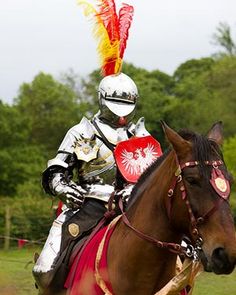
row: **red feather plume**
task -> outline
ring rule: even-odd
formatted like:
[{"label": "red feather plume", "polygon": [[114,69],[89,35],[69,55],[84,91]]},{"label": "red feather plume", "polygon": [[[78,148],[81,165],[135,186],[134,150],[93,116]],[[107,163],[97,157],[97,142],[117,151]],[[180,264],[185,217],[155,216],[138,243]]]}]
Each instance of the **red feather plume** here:
[{"label": "red feather plume", "polygon": [[[117,47],[119,39],[120,39],[119,28],[119,20],[116,11],[116,6],[114,0],[104,0],[98,5],[99,7],[99,12],[97,16],[102,21],[105,28],[107,32],[110,42],[110,47]],[[115,50],[111,56],[104,56],[104,61],[102,67],[102,72],[104,76],[110,75],[115,73],[116,71],[116,67],[118,56],[118,51],[117,53],[118,47],[117,50]],[[115,51],[117,52],[114,56]]]},{"label": "red feather plume", "polygon": [[133,18],[134,10],[133,6],[127,4],[123,4],[123,7],[120,9],[119,14],[119,24],[120,42],[120,49],[119,47],[120,53],[120,58],[122,59],[124,54],[125,48],[126,50],[127,41],[129,34],[129,29],[131,25]]},{"label": "red feather plume", "polygon": [[116,6],[114,0],[103,0],[99,5],[99,12],[98,14],[100,18],[103,22],[104,26],[106,29],[109,36],[111,42],[119,39],[119,22],[118,17],[116,13]]}]

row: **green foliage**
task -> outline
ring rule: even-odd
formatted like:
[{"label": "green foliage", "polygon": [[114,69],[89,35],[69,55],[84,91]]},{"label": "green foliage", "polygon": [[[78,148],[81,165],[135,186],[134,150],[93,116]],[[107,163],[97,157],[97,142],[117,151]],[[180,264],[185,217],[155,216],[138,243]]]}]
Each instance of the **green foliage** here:
[{"label": "green foliage", "polygon": [[219,60],[215,64],[211,75],[209,75],[207,82],[207,86],[212,94],[213,98],[213,104],[215,101],[215,108],[210,110],[214,113],[214,117],[218,120],[223,121],[224,125],[224,133],[225,137],[229,137],[235,135],[236,132],[234,120],[236,112],[236,101],[235,97],[236,89],[236,56],[227,56]]},{"label": "green foliage", "polygon": [[[53,220],[55,217],[54,212],[52,209],[52,202],[43,196],[36,196],[35,194],[31,196],[25,195],[18,197],[11,198],[11,201],[1,198],[0,219],[0,236],[4,235],[5,217],[5,208],[7,203],[10,207],[11,217],[11,237],[22,239],[26,239],[36,241],[45,241],[47,236]],[[13,239],[12,244],[14,245],[16,244]]]},{"label": "green foliage", "polygon": [[187,128],[202,132],[206,132],[206,128],[209,129],[214,120],[209,118],[209,109],[211,106],[207,107],[208,102],[209,103],[214,105],[211,98],[212,95],[205,83],[212,71],[212,68],[215,62],[210,58],[204,58],[199,60],[189,60],[178,67],[173,76],[175,84],[172,90],[172,98],[164,110],[165,112],[166,121],[173,127],[177,129]]},{"label": "green foliage", "polygon": [[138,88],[139,94],[139,102],[138,100],[136,119],[141,117],[145,117],[146,121],[146,126],[152,135],[157,138],[162,142],[164,141],[163,133],[159,121],[166,118],[166,109],[169,105],[173,99],[172,95],[172,91],[174,84],[173,78],[168,75],[157,70],[151,72],[141,68],[138,68],[131,64],[124,64],[123,71],[132,78],[135,82]]},{"label": "green foliage", "polygon": [[27,146],[22,144],[22,146],[17,146],[11,147],[7,149],[0,149],[1,164],[0,169],[0,176],[1,182],[0,191],[0,195],[7,196],[12,196],[16,195],[19,187],[23,184],[30,179],[31,185],[34,185],[34,189],[38,191],[39,183],[39,179],[42,171],[45,164],[45,159],[43,158],[41,150],[37,147],[33,146]]},{"label": "green foliage", "polygon": [[176,83],[174,90],[175,99],[172,100],[173,103],[166,108],[168,121],[172,126],[178,129],[187,127],[201,133],[205,133],[215,121],[223,121],[224,125],[225,135],[226,137],[235,135],[235,128],[233,118],[236,112],[236,102],[235,98],[236,88],[236,57],[225,57],[214,61],[211,59],[202,59],[198,61],[192,60],[185,63],[178,68],[174,75]]},{"label": "green foliage", "polygon": [[52,203],[44,198],[36,197],[22,196],[15,199],[12,209],[13,216],[12,221],[12,235],[18,237],[34,240],[45,240],[52,223],[52,221],[55,217],[53,211],[51,207]]},{"label": "green foliage", "polygon": [[224,158],[227,165],[228,169],[232,174],[233,178],[236,179],[236,135],[233,137],[231,137],[226,140],[225,141],[223,147]]},{"label": "green foliage", "polygon": [[214,60],[211,58],[203,58],[198,60],[196,59],[192,59],[187,61],[179,66],[174,73],[174,78],[176,82],[180,82],[187,79],[192,80],[193,84],[194,82],[194,78],[198,77],[202,74],[208,72],[212,67],[214,63]]},{"label": "green foliage", "polygon": [[1,184],[0,189],[0,195],[5,196],[14,196],[17,192],[18,186],[24,183],[29,179],[35,184],[35,188],[38,187],[38,178],[44,166],[44,159],[42,155],[42,150],[39,146],[29,145],[27,143],[28,133],[24,123],[23,123],[24,119],[16,106],[11,107],[0,102],[0,135],[1,139],[0,144],[0,160],[1,158],[0,173]]},{"label": "green foliage", "polygon": [[24,141],[26,134],[25,130],[26,131],[23,127],[24,126],[23,121],[20,114],[15,106],[10,106],[0,101],[0,137],[1,138],[0,143],[0,148],[3,149],[8,148],[12,146],[17,146]]},{"label": "green foliage", "polygon": [[31,83],[25,83],[21,86],[19,95],[16,99],[13,106],[10,106],[0,103],[0,121],[1,125],[0,134],[2,139],[0,145],[0,155],[1,159],[0,174],[1,184],[0,191],[0,195],[9,196],[13,196],[22,191],[22,187],[26,190],[39,192],[41,174],[46,164],[47,160],[55,154],[59,144],[68,129],[78,122],[82,118],[83,114],[78,103],[78,97],[75,93],[69,86],[55,81],[51,75],[41,73],[34,78]]},{"label": "green foliage", "polygon": [[234,216],[234,222],[236,226],[236,195],[235,186],[232,191],[231,189],[230,201],[230,205],[232,210],[233,218]]},{"label": "green foliage", "polygon": [[226,23],[220,22],[216,30],[216,33],[214,33],[213,38],[213,40],[214,44],[219,46],[224,49],[225,53],[229,55],[235,55],[236,53],[236,45],[231,35],[231,30],[230,26]]},{"label": "green foliage", "polygon": [[19,95],[15,101],[15,104],[21,115],[24,122],[25,128],[28,132],[27,141],[28,144],[40,145],[42,144],[49,153],[55,152],[59,144],[67,130],[82,118],[83,114],[80,111],[79,106],[77,103],[77,97],[73,90],[67,86],[54,80],[52,76],[41,73],[35,77],[32,83],[25,83],[21,86]]}]

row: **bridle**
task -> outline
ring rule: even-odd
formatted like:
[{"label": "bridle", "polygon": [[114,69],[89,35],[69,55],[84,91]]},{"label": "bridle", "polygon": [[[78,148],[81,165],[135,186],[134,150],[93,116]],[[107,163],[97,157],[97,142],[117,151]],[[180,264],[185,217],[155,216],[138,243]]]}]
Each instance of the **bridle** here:
[{"label": "bridle", "polygon": [[[194,236],[199,234],[198,231],[197,227],[198,225],[204,223],[219,207],[219,206],[224,199],[223,198],[217,199],[217,200],[212,208],[206,213],[202,216],[197,218],[195,217],[193,212],[189,201],[187,197],[187,193],[183,180],[182,173],[185,168],[190,167],[194,167],[199,165],[199,161],[190,161],[192,162],[187,162],[181,165],[178,165],[178,169],[176,170],[174,179],[170,188],[168,192],[168,199],[169,201],[167,207],[167,212],[170,219],[171,217],[171,204],[172,198],[175,188],[178,182],[180,185],[180,189],[182,200],[185,201],[188,211],[190,217],[190,221],[192,228],[192,233]],[[223,161],[219,160],[215,161],[205,161],[204,164],[210,166],[212,166],[212,169],[219,169],[219,165],[223,165]]]},{"label": "bridle", "polygon": [[[183,170],[189,167],[193,167],[201,165],[198,161],[191,161],[180,164],[178,159],[176,155],[177,170],[176,170],[172,180],[171,185],[168,191],[168,197],[166,206],[168,218],[171,219],[171,212],[173,196],[178,183],[181,194],[181,198],[186,204],[189,215],[192,232],[195,241],[195,245],[188,244],[186,247],[181,244],[172,243],[160,241],[144,233],[132,226],[126,214],[123,209],[123,203],[121,198],[119,204],[122,214],[122,221],[141,238],[148,241],[152,243],[156,246],[160,248],[165,248],[174,253],[179,254],[183,254],[188,257],[194,258],[195,260],[199,259],[199,253],[202,249],[203,240],[199,233],[198,226],[203,223],[207,221],[218,209],[221,203],[227,199],[222,197],[217,199],[212,208],[203,215],[199,217],[196,217],[193,212],[191,205],[188,199],[187,193],[183,179]],[[219,166],[224,164],[222,160],[216,160],[214,161],[205,161],[204,164],[212,167],[212,171],[219,170]]]}]

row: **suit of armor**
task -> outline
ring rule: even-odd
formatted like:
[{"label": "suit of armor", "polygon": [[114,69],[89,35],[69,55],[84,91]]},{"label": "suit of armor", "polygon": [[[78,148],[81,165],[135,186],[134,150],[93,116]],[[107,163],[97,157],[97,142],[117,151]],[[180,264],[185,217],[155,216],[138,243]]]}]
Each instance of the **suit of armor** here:
[{"label": "suit of armor", "polygon": [[[127,140],[130,136],[145,136],[149,134],[144,126],[144,120],[142,117],[135,126],[132,122],[127,126],[118,128],[114,128],[102,122],[96,114],[91,121],[84,117],[81,122],[70,129],[67,133],[58,150],[56,157],[48,162],[48,166],[43,175],[43,184],[45,191],[53,195],[57,195],[57,186],[60,186],[60,181],[64,181],[67,188],[71,189],[75,188],[77,192],[81,195],[81,200],[73,206],[73,202],[69,201],[65,196],[61,196],[65,203],[63,212],[57,217],[52,226],[47,240],[39,258],[34,268],[34,272],[47,272],[51,270],[60,250],[61,240],[62,226],[65,221],[80,210],[82,203],[88,199],[95,199],[101,201],[106,205],[112,192],[114,191],[114,183],[116,171],[116,167],[113,153],[102,140],[98,132],[93,123],[95,121],[97,125],[109,142],[115,146],[118,142]],[[71,180],[75,169],[77,173],[77,181]],[[130,194],[130,185],[127,190]]]}]

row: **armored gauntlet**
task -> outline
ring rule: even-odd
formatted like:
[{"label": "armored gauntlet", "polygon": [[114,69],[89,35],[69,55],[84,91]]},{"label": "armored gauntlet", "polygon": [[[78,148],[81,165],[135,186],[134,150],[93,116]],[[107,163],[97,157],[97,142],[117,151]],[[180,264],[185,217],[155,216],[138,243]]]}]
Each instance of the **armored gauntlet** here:
[{"label": "armored gauntlet", "polygon": [[50,187],[54,195],[58,196],[67,206],[73,210],[79,210],[83,203],[85,198],[84,195],[86,192],[83,188],[71,180],[67,182],[63,174],[64,173],[54,173],[50,184]]}]

